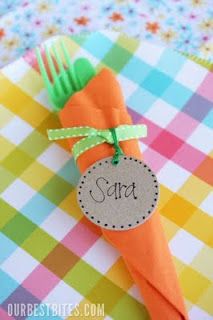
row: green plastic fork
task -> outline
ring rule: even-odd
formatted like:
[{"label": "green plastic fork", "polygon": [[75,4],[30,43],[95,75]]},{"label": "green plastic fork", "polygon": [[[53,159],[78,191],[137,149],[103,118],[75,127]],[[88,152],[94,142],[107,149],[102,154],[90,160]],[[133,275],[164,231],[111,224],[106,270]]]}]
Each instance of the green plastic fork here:
[{"label": "green plastic fork", "polygon": [[41,73],[43,79],[48,92],[49,99],[52,104],[55,111],[58,111],[62,109],[70,97],[76,92],[84,88],[91,78],[95,76],[95,70],[87,58],[79,58],[73,63],[72,63],[67,49],[62,40],[60,43],[60,47],[63,54],[66,65],[62,62],[61,56],[59,52],[56,48],[54,43],[49,50],[45,45],[44,50],[48,65],[53,81],[50,81],[40,49],[36,47],[36,55],[39,66]]}]

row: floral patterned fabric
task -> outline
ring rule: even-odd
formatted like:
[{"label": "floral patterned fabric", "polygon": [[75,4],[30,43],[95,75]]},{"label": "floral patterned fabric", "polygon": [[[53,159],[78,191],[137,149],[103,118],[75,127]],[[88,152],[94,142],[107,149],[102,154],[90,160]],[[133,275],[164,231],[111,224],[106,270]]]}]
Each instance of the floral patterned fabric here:
[{"label": "floral patterned fabric", "polygon": [[65,34],[69,35],[81,32],[88,32],[107,28],[122,31],[132,36],[168,46],[180,51],[196,55],[202,58],[213,61],[213,44],[212,40],[213,20],[212,0],[206,0],[122,0],[103,0],[99,1],[67,0],[37,0],[33,1],[25,0],[5,0],[0,2],[0,67],[22,55],[28,50],[50,37],[57,34]]}]

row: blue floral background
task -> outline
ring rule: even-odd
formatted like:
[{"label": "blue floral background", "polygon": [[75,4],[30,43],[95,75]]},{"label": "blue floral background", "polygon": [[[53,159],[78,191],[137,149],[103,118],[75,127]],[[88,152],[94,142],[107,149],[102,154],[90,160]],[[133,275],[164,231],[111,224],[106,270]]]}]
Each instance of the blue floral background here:
[{"label": "blue floral background", "polygon": [[213,61],[213,44],[212,39],[213,31],[213,9],[212,0],[114,0],[88,1],[80,0],[5,0],[0,2],[0,66],[7,64],[23,54],[27,51],[51,36],[58,34],[65,34],[70,35],[76,33],[94,31],[107,28],[124,32],[131,36],[147,40],[170,47],[183,52],[196,55],[201,58]]}]

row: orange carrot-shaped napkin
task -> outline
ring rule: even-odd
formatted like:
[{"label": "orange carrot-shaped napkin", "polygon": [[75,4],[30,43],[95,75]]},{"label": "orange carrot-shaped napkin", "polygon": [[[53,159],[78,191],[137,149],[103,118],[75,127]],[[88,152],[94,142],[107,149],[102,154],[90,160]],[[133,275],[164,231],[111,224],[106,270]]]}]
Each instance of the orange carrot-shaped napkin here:
[{"label": "orange carrot-shaped napkin", "polygon": [[[133,279],[139,288],[149,312],[151,319],[156,320],[173,320],[188,319],[185,309],[177,278],[168,247],[160,221],[159,213],[155,212],[146,222],[132,229],[121,231],[108,230],[103,228],[102,232],[105,238],[114,246],[119,250]],[[133,124],[125,106],[125,105],[119,85],[111,71],[103,69],[98,75],[94,77],[84,89],[72,96],[63,109],[59,113],[60,120],[63,127],[89,126],[99,129],[106,129],[118,126],[124,124]],[[114,146],[104,143],[88,150],[79,156],[77,164],[82,174],[90,165],[97,161],[114,154]],[[140,159],[141,155],[137,140],[122,141],[120,144],[124,154]],[[71,148],[79,138],[68,139]]]}]

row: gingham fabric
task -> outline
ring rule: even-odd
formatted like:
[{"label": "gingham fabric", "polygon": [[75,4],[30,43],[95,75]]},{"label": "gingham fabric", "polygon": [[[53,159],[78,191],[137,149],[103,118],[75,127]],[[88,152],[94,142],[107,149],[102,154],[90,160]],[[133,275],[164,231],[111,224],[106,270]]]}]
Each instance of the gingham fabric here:
[{"label": "gingham fabric", "polygon": [[[8,303],[68,303],[79,304],[82,311],[85,304],[105,303],[105,316],[99,319],[150,319],[137,289],[132,280],[118,252],[106,242],[96,228],[93,229],[83,216],[77,204],[75,187],[79,178],[79,174],[65,142],[48,142],[46,129],[60,127],[57,117],[51,110],[40,74],[31,66],[33,58],[28,55],[1,70],[0,76],[1,132],[1,175],[0,248],[0,319],[8,319],[7,309]],[[148,137],[139,141],[145,160],[157,174],[161,186],[159,209],[189,314],[190,320],[212,320],[213,306],[211,299],[213,295],[211,259],[212,231],[211,207],[213,200],[211,189],[212,179],[211,144],[213,140],[211,129],[213,92],[211,86],[213,75],[208,70],[169,49],[131,39],[117,33],[100,32],[81,37],[64,38],[73,57],[87,56],[98,69],[106,66],[114,70],[121,85],[127,105],[135,123],[145,123],[148,127]],[[38,317],[28,316],[27,319],[54,319],[61,320],[60,316]]]}]

